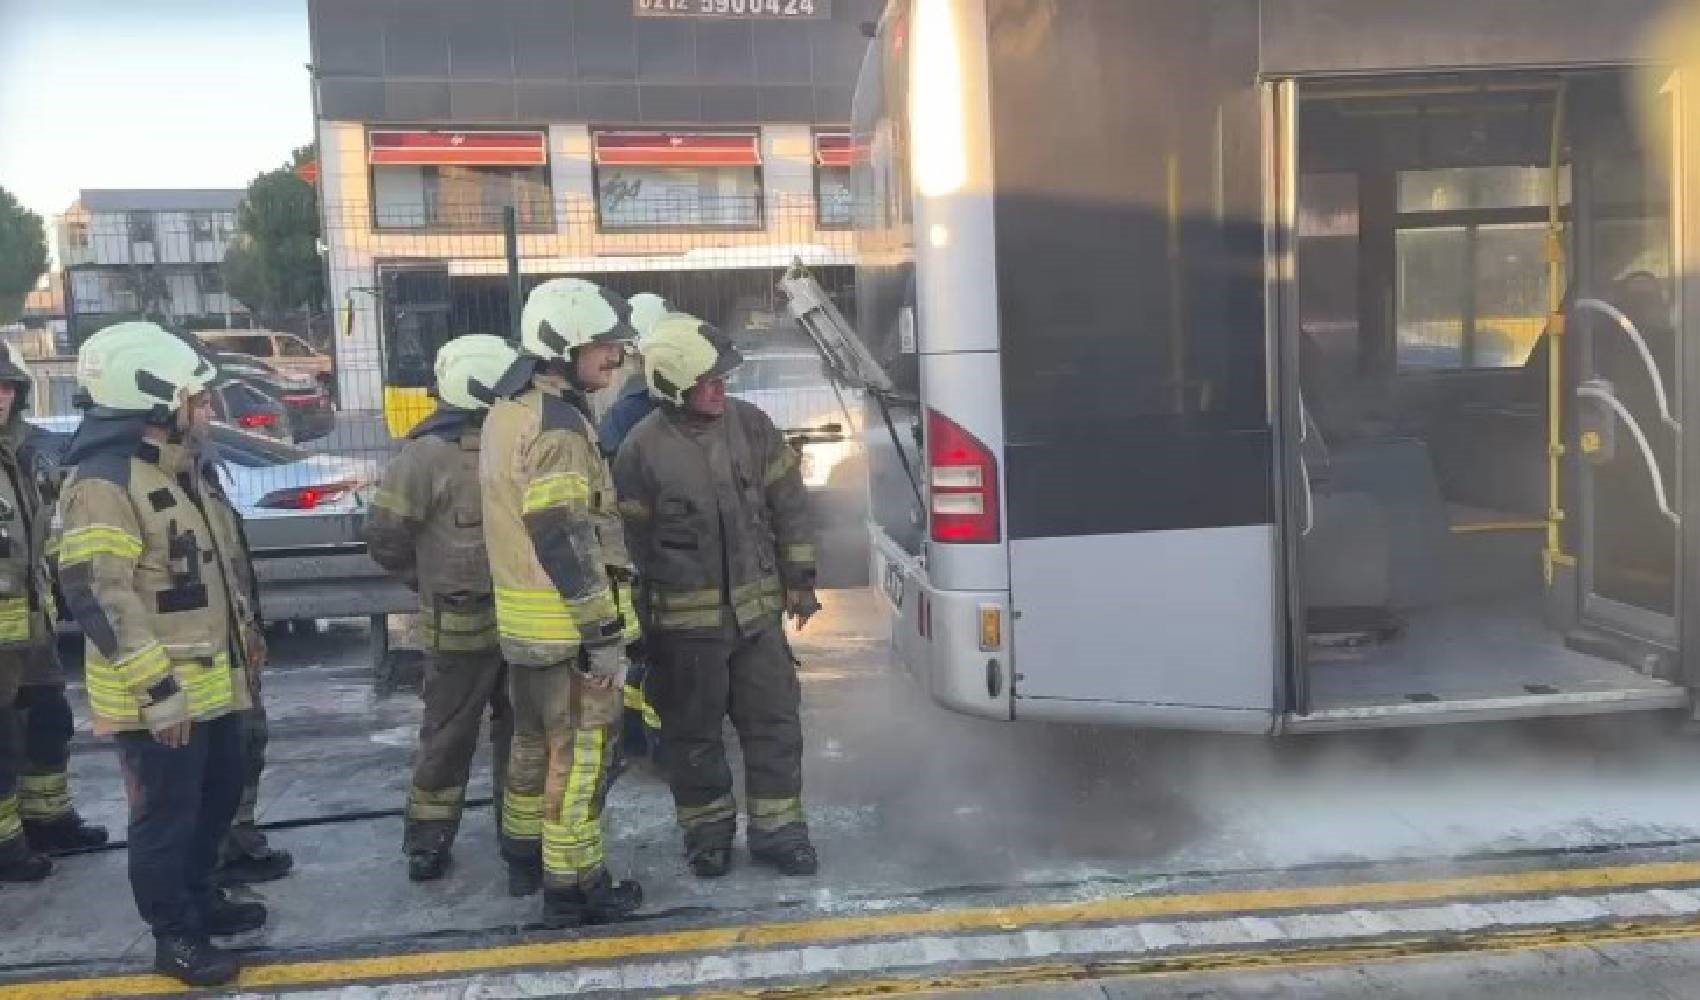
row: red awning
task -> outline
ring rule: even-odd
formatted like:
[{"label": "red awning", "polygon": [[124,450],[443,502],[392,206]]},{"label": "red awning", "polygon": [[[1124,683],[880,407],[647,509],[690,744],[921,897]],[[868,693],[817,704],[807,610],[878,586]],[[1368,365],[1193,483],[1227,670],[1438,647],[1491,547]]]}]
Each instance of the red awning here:
[{"label": "red awning", "polygon": [[596,164],[607,166],[758,166],[761,162],[758,134],[753,132],[731,133],[706,133],[607,131],[594,134]]},{"label": "red awning", "polygon": [[850,133],[823,133],[815,133],[814,139],[816,164],[822,167],[849,167],[852,163],[852,145]]},{"label": "red awning", "polygon": [[454,165],[537,166],[547,164],[547,145],[545,133],[541,131],[505,131],[373,130],[368,135],[370,163],[376,165]]}]

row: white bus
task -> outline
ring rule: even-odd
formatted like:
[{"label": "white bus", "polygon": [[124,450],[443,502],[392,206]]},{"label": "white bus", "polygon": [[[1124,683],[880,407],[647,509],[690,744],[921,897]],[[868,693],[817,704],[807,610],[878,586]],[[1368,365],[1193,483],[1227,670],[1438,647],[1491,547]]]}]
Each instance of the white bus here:
[{"label": "white bus", "polygon": [[891,607],[894,652],[938,703],[977,716],[1264,733],[1684,708],[1700,657],[1700,446],[1681,432],[1700,393],[1699,189],[1695,182],[1697,88],[1657,46],[1683,35],[1692,3],[1628,0],[893,0],[881,20],[854,99],[858,338],[891,381],[866,424],[875,582]]}]

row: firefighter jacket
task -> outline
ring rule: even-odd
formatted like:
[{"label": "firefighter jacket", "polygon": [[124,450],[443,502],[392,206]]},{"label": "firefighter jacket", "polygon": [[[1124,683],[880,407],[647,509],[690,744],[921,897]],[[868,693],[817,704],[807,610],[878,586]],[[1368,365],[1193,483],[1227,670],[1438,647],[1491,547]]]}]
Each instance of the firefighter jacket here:
[{"label": "firefighter jacket", "polygon": [[428,650],[451,653],[484,652],[498,646],[490,569],[486,555],[479,478],[481,414],[440,404],[438,412],[414,429],[407,444],[385,469],[365,531],[369,554],[379,565],[403,578],[419,592],[422,640]]},{"label": "firefighter jacket", "polygon": [[664,632],[719,632],[723,608],[730,608],[741,631],[754,634],[775,625],[786,606],[786,591],[812,591],[815,581],[815,547],[798,455],[759,407],[731,397],[721,418],[706,419],[669,405],[646,418],[626,437],[616,461],[616,478],[629,544],[641,578],[641,611],[645,627]]},{"label": "firefighter jacket", "polygon": [[[632,601],[631,572],[610,473],[600,451],[584,398],[558,377],[534,373],[514,396],[498,399],[486,416],[480,455],[483,521],[494,592],[499,639],[506,661],[519,666],[545,666],[577,661],[580,649],[639,639]],[[522,372],[534,359],[522,358],[515,368]]]},{"label": "firefighter jacket", "polygon": [[244,630],[258,628],[253,579],[238,518],[217,487],[216,474],[179,444],[156,444],[142,440],[139,418],[86,416],[63,461],[76,467],[63,491],[57,561],[61,592],[87,639],[86,686],[97,732],[156,729],[186,720],[207,720],[251,707],[240,643]]},{"label": "firefighter jacket", "polygon": [[22,684],[58,682],[53,645],[57,613],[46,560],[51,528],[51,510],[42,498],[48,477],[47,462],[37,447],[41,432],[23,420],[19,405],[0,428],[0,671],[15,671]]}]

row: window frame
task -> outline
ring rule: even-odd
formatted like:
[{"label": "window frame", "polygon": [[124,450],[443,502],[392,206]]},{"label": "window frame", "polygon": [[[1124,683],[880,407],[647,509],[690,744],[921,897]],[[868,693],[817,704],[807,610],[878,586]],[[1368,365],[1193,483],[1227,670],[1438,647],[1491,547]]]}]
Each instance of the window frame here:
[{"label": "window frame", "polygon": [[[537,169],[542,171],[543,186],[547,194],[543,220],[536,222],[518,221],[517,230],[522,233],[543,234],[557,232],[559,220],[554,187],[553,156],[547,125],[520,125],[496,127],[465,127],[443,126],[424,129],[416,125],[369,124],[363,136],[366,159],[370,226],[374,232],[434,234],[501,233],[504,227],[500,220],[488,225],[464,225],[427,221],[419,225],[386,224],[380,219],[376,170],[380,168],[401,168],[424,169],[428,167],[461,166],[471,169],[487,168],[502,169]],[[391,131],[437,131],[466,134],[483,133],[535,132],[542,136],[544,163],[524,165],[466,164],[376,164],[371,162],[371,134]]]},{"label": "window frame", "polygon": [[759,126],[744,128],[665,128],[601,125],[590,127],[592,198],[595,208],[596,230],[599,235],[617,236],[627,234],[664,233],[754,233],[767,231],[769,221],[767,207],[765,161],[752,165],[682,165],[676,168],[665,165],[652,165],[652,169],[720,170],[751,170],[755,174],[754,222],[729,224],[705,223],[682,225],[640,224],[634,225],[609,225],[605,217],[601,192],[604,166],[596,155],[596,137],[599,133],[614,132],[626,133],[647,132],[658,134],[674,133],[696,135],[754,135],[759,151],[762,133]]},{"label": "window frame", "polygon": [[[852,164],[827,166],[820,162],[819,141],[822,136],[844,136],[848,141],[852,134],[851,128],[847,126],[841,128],[817,128],[812,131],[810,152],[816,228],[823,231],[852,231],[856,229],[856,199]],[[849,194],[850,199],[847,217],[842,221],[827,221],[824,212],[825,202],[822,196],[822,176],[826,170],[841,171],[844,179],[843,189]]]}]

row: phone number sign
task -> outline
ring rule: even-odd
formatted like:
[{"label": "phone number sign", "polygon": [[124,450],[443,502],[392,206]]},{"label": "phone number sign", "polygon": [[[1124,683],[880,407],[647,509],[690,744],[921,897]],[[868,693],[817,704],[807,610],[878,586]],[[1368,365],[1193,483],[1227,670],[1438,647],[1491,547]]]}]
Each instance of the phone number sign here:
[{"label": "phone number sign", "polygon": [[830,0],[632,0],[633,14],[638,17],[677,17],[711,19],[762,19],[781,20],[822,19],[830,17]]}]

